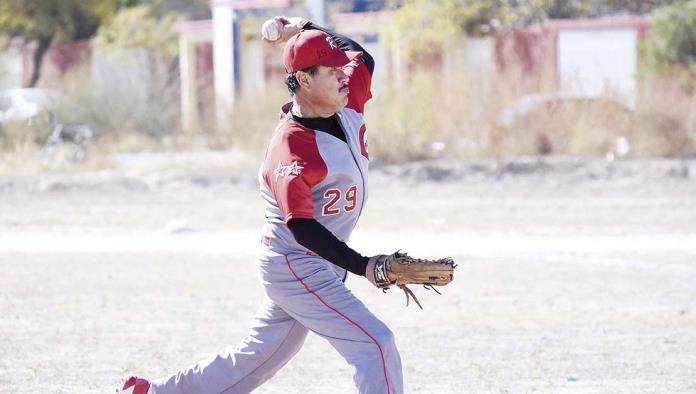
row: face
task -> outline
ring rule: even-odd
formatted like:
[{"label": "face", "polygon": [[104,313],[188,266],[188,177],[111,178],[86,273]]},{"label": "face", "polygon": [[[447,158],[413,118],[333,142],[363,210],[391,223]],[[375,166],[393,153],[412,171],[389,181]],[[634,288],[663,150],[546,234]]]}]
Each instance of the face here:
[{"label": "face", "polygon": [[[305,99],[310,102],[313,106],[330,115],[342,109],[347,104],[349,91],[348,84],[348,77],[341,67],[330,67],[318,66],[318,72],[314,75],[304,74],[303,76],[299,76],[303,94],[305,95]],[[306,75],[306,83],[302,82]]]}]

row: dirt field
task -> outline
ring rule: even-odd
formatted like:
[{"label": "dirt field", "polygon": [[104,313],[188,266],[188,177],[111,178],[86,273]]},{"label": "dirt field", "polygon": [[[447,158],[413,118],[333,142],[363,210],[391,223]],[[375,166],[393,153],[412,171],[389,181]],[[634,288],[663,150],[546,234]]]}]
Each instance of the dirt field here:
[{"label": "dirt field", "polygon": [[[419,288],[414,289],[426,310],[404,307],[405,299],[398,289],[382,294],[361,278],[351,277],[348,284],[395,332],[404,364],[405,383],[408,393],[696,393],[696,159],[609,163],[602,160],[558,159],[539,161],[416,164],[372,169],[370,201],[350,244],[365,255],[403,248],[415,255],[452,256],[459,262],[454,281],[440,296]],[[235,343],[244,336],[262,294],[253,262],[263,215],[251,165],[227,164],[224,153],[194,156],[123,156],[111,171],[44,176],[31,175],[0,177],[0,393],[111,393],[121,375],[132,370],[146,377],[161,377]],[[321,338],[311,335],[301,353],[257,393],[353,393],[351,368]]]}]

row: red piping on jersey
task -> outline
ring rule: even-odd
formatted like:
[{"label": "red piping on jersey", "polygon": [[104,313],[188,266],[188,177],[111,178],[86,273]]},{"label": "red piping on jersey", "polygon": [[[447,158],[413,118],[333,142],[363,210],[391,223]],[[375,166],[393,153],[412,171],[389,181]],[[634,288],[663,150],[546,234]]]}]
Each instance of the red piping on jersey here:
[{"label": "red piping on jersey", "polygon": [[288,267],[290,271],[293,275],[302,285],[306,290],[306,291],[314,296],[325,306],[333,311],[341,317],[354,325],[362,331],[365,335],[369,337],[378,348],[383,366],[383,370],[385,379],[387,386],[387,394],[391,393],[389,382],[387,376],[386,365],[383,353],[381,347],[374,337],[368,333],[365,329],[358,324],[324,301],[318,294],[311,290],[309,288],[295,272],[292,268],[289,259],[287,255],[284,255]]}]

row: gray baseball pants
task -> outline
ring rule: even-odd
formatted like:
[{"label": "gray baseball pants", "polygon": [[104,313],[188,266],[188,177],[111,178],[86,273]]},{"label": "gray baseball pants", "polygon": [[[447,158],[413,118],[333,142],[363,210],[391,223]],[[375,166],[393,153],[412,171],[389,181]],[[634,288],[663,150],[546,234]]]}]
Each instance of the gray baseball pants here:
[{"label": "gray baseball pants", "polygon": [[[319,257],[302,254],[281,255],[268,251],[259,258],[259,268],[266,295],[256,315],[248,335],[236,348],[231,348],[168,377],[152,381],[149,394],[236,394],[249,393],[269,379],[301,349],[309,329],[326,339],[355,368],[354,381],[359,394],[403,394],[403,381],[401,363],[392,332],[357,299],[343,283],[344,270]],[[301,387],[302,378],[298,377],[298,393]]]}]

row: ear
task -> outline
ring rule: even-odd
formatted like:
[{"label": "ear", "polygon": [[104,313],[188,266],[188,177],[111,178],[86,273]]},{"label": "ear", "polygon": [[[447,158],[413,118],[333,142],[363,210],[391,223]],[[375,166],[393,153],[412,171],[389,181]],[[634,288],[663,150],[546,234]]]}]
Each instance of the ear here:
[{"label": "ear", "polygon": [[311,78],[309,74],[303,71],[298,71],[296,74],[296,78],[300,86],[300,87],[307,88],[309,87]]}]

